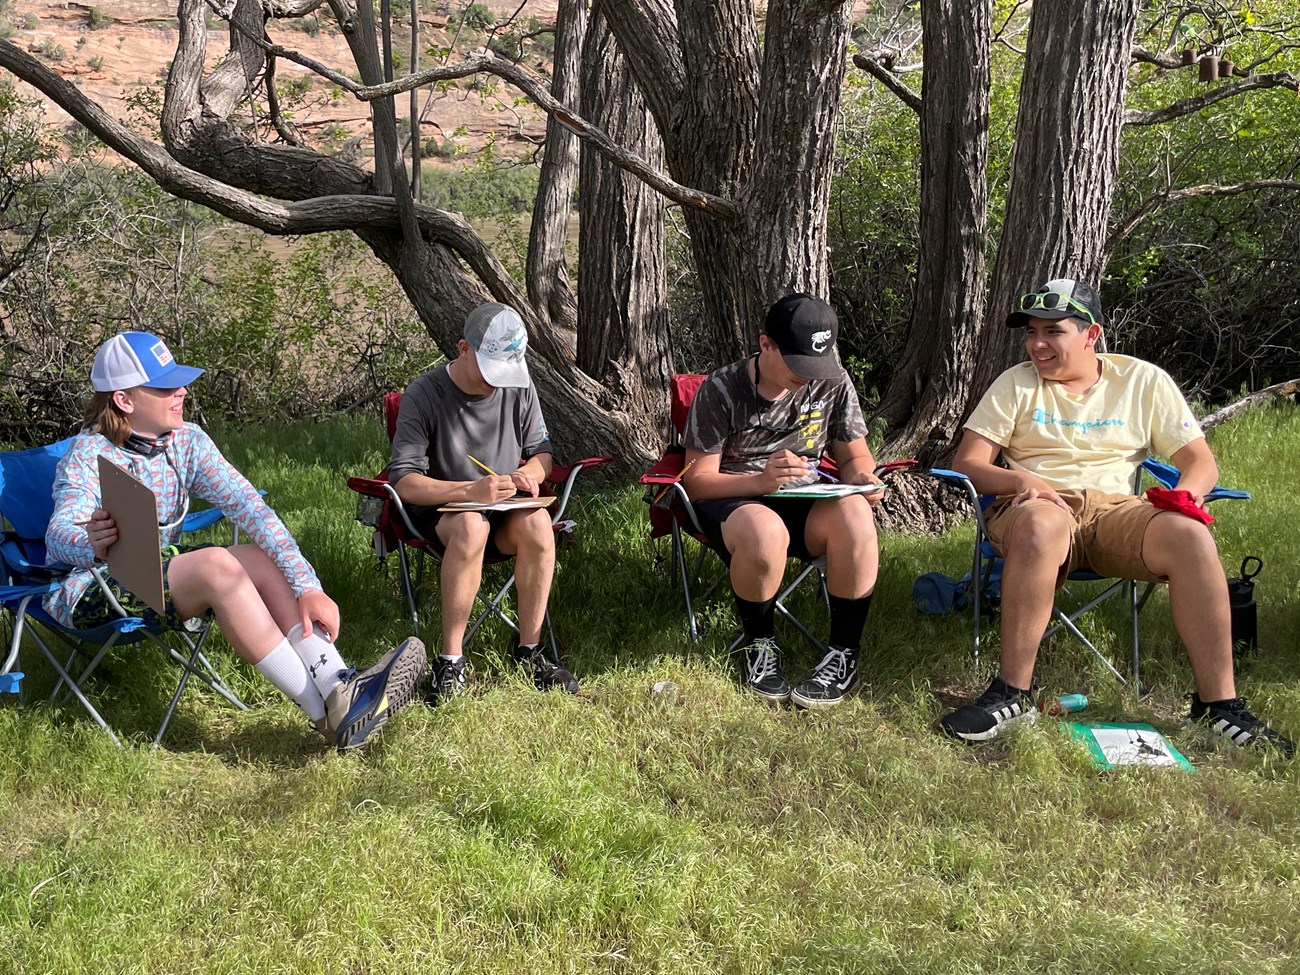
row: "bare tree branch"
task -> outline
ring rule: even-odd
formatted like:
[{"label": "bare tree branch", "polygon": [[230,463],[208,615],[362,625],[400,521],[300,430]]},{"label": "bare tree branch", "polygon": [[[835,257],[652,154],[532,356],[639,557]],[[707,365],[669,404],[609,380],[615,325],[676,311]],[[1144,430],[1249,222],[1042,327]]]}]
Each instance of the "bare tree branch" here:
[{"label": "bare tree branch", "polygon": [[1212,196],[1231,196],[1260,190],[1273,189],[1300,191],[1300,181],[1277,179],[1261,179],[1226,185],[1206,184],[1170,190],[1147,199],[1111,234],[1106,243],[1106,253],[1110,253],[1139,226],[1157,212],[1170,205],[1194,198]]},{"label": "bare tree branch", "polygon": [[881,63],[866,57],[861,54],[855,54],[852,59],[855,65],[870,74],[883,84],[909,107],[919,115],[922,107],[921,97],[899,80],[896,75]]},{"label": "bare tree branch", "polygon": [[[334,230],[395,229],[401,226],[396,202],[390,197],[355,195],[320,196],[293,203],[283,203],[240,190],[177,163],[161,146],[137,136],[82,94],[80,90],[10,43],[0,41],[0,66],[43,92],[112,149],[138,166],[163,189],[177,196],[205,206],[232,219],[272,235],[298,235]],[[462,216],[427,207],[418,207],[416,215],[421,232],[430,239],[449,247],[470,266],[494,295],[509,295],[521,304],[526,302],[508,273]]]},{"label": "bare tree branch", "polygon": [[296,51],[266,41],[258,37],[249,37],[268,54],[295,62],[330,80],[363,101],[389,97],[411,89],[442,81],[455,80],[483,72],[497,75],[512,84],[616,166],[632,173],[672,201],[726,220],[736,220],[740,215],[740,208],[732,201],[682,185],[652,167],[641,157],[617,145],[604,131],[552,97],[538,80],[518,66],[491,55],[469,54],[462,63],[431,68],[394,81],[375,85],[359,85],[346,75]]},{"label": "bare tree branch", "polygon": [[[1277,72],[1269,74],[1257,75],[1211,89],[1203,94],[1174,103],[1161,109],[1150,111],[1126,110],[1123,119],[1125,125],[1141,126],[1161,124],[1199,111],[1217,102],[1254,90],[1278,87],[1286,87],[1300,92],[1300,79],[1289,72]],[[1151,63],[1163,63],[1153,58]]]},{"label": "bare tree branch", "polygon": [[1250,393],[1245,397],[1199,420],[1202,430],[1208,430],[1243,413],[1251,407],[1271,398],[1293,395],[1300,395],[1300,377]]},{"label": "bare tree branch", "polygon": [[268,58],[264,79],[267,100],[268,116],[275,130],[284,141],[291,145],[301,147],[302,143],[284,117],[275,83],[275,72],[276,58]]},{"label": "bare tree branch", "polygon": [[728,220],[736,219],[741,212],[734,202],[677,183],[649,165],[643,158],[619,146],[603,131],[551,96],[538,80],[517,66],[489,55],[469,54],[462,63],[429,69],[383,85],[363,86],[350,85],[350,89],[359,99],[368,100],[388,96],[430,83],[467,77],[480,72],[495,74],[514,85],[613,164],[634,174],[670,200]]}]

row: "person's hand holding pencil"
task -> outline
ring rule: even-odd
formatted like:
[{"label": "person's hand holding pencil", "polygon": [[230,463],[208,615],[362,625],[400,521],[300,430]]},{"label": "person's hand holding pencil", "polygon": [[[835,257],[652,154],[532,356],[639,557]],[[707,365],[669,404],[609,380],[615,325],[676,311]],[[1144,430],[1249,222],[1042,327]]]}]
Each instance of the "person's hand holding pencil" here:
[{"label": "person's hand holding pencil", "polygon": [[517,488],[513,477],[498,474],[485,464],[472,455],[467,455],[470,461],[486,472],[487,476],[477,481],[473,482],[467,494],[466,500],[487,503],[494,503],[515,496]]}]

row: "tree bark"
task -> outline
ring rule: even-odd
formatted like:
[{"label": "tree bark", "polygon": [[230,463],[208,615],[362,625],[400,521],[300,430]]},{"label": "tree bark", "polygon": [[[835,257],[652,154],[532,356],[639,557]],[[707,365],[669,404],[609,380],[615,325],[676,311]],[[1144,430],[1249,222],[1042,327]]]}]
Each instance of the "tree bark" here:
[{"label": "tree bark", "polygon": [[[586,147],[581,153],[578,285],[580,324],[578,367],[606,390],[601,405],[625,410],[634,426],[634,434],[648,443],[662,442],[667,408],[666,395],[672,370],[668,329],[664,199],[655,191]],[[604,3],[594,4],[583,48],[582,113],[621,144],[636,146],[640,155],[655,165],[662,165],[662,139],[603,15]]]},{"label": "tree bark", "polygon": [[907,343],[877,413],[884,421],[887,456],[915,456],[928,466],[938,463],[956,441],[969,391],[971,360],[984,323],[991,16],[991,0],[932,0],[921,5],[925,50],[920,126],[922,157],[918,267]]},{"label": "tree bark", "polygon": [[[553,114],[548,119],[543,159],[533,213],[526,264],[526,282],[530,301],[558,328],[570,333],[576,329],[577,303],[570,287],[565,253],[573,194],[578,175],[578,140],[571,130]],[[552,94],[560,102],[571,105],[579,103],[583,83],[581,75],[583,38],[588,17],[586,0],[563,0],[557,14]]]},{"label": "tree bark", "polygon": [[1018,358],[1022,335],[1001,325],[1017,296],[1053,277],[1070,277],[1098,285],[1104,265],[1108,221],[1118,168],[1127,71],[1130,59],[1139,0],[1036,0],[1032,10],[1004,224],[990,288],[987,327],[981,335],[966,414],[998,374]]}]

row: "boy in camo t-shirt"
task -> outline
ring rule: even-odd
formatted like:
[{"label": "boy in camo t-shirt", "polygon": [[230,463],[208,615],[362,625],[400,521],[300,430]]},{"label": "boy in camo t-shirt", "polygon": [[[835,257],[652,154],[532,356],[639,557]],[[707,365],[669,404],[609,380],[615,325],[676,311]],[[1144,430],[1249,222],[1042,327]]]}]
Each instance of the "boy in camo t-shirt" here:
[{"label": "boy in camo t-shirt", "polygon": [[[838,466],[840,482],[852,485],[879,484],[857,395],[836,355],[837,318],[827,302],[798,292],[778,300],[768,312],[758,354],[719,369],[704,382],[693,401],[684,434],[688,469],[683,480],[704,529],[729,566],[731,585],[745,634],[744,661],[746,686],[768,701],[824,709],[838,704],[857,682],[860,641],[877,575],[878,551],[872,508],[884,491],[820,499],[775,496],[780,490],[820,482],[816,464],[828,449]],[[831,616],[830,648],[808,679],[793,688],[783,673],[774,630],[775,603],[788,555],[808,560],[825,556]]]}]

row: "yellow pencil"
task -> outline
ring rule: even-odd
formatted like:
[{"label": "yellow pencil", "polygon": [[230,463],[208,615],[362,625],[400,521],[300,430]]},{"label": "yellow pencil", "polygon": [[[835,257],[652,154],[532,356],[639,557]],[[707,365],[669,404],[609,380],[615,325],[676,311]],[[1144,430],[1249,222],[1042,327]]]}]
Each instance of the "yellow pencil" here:
[{"label": "yellow pencil", "polygon": [[489,467],[473,456],[467,454],[468,459],[469,459],[488,474],[495,477],[499,475]]},{"label": "yellow pencil", "polygon": [[[673,485],[670,483],[663,488],[653,499],[652,504],[657,504],[667,495]],[[673,483],[678,483],[693,465],[694,461],[687,463],[675,478]]]}]

